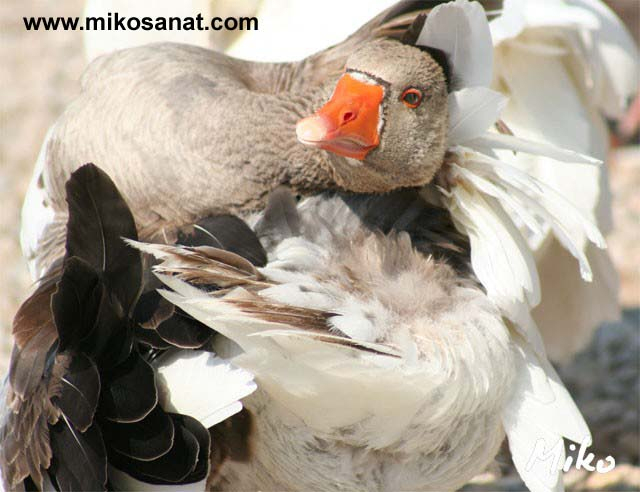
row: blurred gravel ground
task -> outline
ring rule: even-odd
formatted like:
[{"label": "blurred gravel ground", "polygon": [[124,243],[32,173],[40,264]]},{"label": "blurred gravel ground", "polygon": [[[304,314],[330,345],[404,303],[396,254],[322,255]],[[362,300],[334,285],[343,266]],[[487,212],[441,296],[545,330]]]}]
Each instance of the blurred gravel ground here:
[{"label": "blurred gravel ground", "polygon": [[[0,5],[0,191],[0,255],[5,285],[0,296],[0,376],[6,372],[11,343],[10,331],[12,317],[29,290],[30,282],[26,266],[20,254],[19,239],[20,208],[40,145],[49,126],[78,91],[78,79],[83,69],[82,40],[79,31],[26,32],[21,16],[47,16],[80,15],[83,0],[40,1],[36,0],[1,0]],[[621,303],[626,308],[624,321],[602,327],[591,345],[561,372],[594,430],[596,450],[617,456],[619,465],[614,472],[602,475],[573,471],[565,477],[568,485],[577,490],[640,490],[640,468],[622,464],[623,460],[638,466],[639,430],[638,406],[640,326],[640,146],[618,151],[610,166],[616,228],[608,239],[611,252],[620,271],[622,284]],[[640,29],[640,0],[618,0],[613,3],[626,18],[637,40]],[[522,484],[512,473],[502,479],[475,485],[472,490],[522,490]]]}]

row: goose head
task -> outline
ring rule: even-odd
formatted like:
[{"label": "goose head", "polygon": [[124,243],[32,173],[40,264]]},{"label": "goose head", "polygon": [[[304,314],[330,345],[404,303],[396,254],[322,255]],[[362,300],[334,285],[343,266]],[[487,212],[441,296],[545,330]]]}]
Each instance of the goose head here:
[{"label": "goose head", "polygon": [[313,114],[299,121],[296,127],[297,138],[302,144],[323,149],[343,158],[331,160],[337,183],[350,191],[359,192],[384,192],[403,187],[420,186],[429,182],[441,165],[446,148],[446,136],[448,125],[448,80],[446,62],[437,52],[391,39],[381,38],[365,44],[348,58],[344,71],[338,80],[328,101]]}]

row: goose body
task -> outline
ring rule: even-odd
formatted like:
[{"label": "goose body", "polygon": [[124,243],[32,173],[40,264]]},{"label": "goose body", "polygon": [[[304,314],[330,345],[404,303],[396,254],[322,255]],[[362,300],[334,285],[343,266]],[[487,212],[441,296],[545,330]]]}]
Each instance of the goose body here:
[{"label": "goose body", "polygon": [[[558,485],[559,471],[531,460],[531,450],[541,438],[547,450],[565,436],[582,443],[590,434],[552,368],[504,317],[471,272],[468,242],[453,231],[449,215],[414,192],[400,192],[381,197],[322,195],[297,203],[282,191],[274,193],[265,212],[249,219],[268,256],[266,265],[255,269],[247,264],[236,273],[225,265],[237,264],[211,250],[136,243],[136,247],[160,260],[155,270],[165,285],[162,296],[224,337],[215,343],[215,351],[256,376],[257,390],[242,401],[252,418],[249,460],[227,460],[208,481],[213,490],[455,490],[491,464],[506,433],[517,465],[532,490],[551,490]],[[563,414],[561,426],[554,418]],[[225,288],[211,291],[212,284]]]},{"label": "goose body", "polygon": [[[252,228],[236,229],[246,246],[250,233],[265,247],[266,258],[249,254],[261,267],[231,251],[212,247],[129,243],[160,260],[154,270],[164,284],[161,295],[205,326],[211,326],[212,342],[195,351],[156,342],[134,330],[134,354],[155,369],[159,409],[196,416],[204,425],[211,425],[240,410],[234,401],[243,397],[243,415],[251,421],[241,438],[233,438],[236,423],[214,428],[207,485],[213,490],[298,490],[302,489],[389,490],[455,490],[491,463],[503,439],[507,415],[522,398],[515,381],[532,377],[522,357],[527,345],[515,335],[472,274],[467,239],[454,231],[448,212],[427,202],[415,190],[376,197],[323,194],[298,203],[286,189],[272,193],[266,211],[247,218]],[[74,432],[81,417],[66,406],[64,389],[44,415],[49,415],[52,451],[55,465],[39,479],[33,464],[24,465],[16,446],[49,447],[47,432],[36,432],[31,441],[5,433],[22,408],[41,397],[24,390],[22,369],[14,365],[10,394],[15,416],[5,411],[0,427],[3,474],[11,480],[28,469],[37,483],[50,477],[62,488],[97,488],[102,479],[119,489],[134,490],[147,487],[143,482],[167,476],[152,463],[128,457],[150,452],[162,431],[145,416],[140,422],[150,443],[129,448],[122,443],[135,442],[135,423],[113,423],[113,415],[132,410],[105,409],[106,395],[99,398],[88,430],[75,430],[79,436],[100,426],[108,458],[106,476],[98,472],[107,458],[98,452],[76,466],[58,442],[62,422]],[[116,234],[126,231],[127,211],[108,199],[114,185],[91,165],[74,172],[69,184],[70,221],[66,257],[51,310],[63,344],[43,377],[51,385],[60,370],[91,403],[87,375],[62,364],[62,356],[79,358],[95,345],[75,345],[61,319],[74,317],[62,301],[68,284],[80,286],[77,268],[102,243],[108,258],[103,277],[114,298],[130,299],[136,292],[136,252],[112,256],[120,248]],[[153,405],[153,385],[135,369],[137,389],[122,406]],[[111,360],[92,355],[103,392],[118,395],[118,383],[109,378]],[[23,355],[29,351],[29,310],[37,307],[37,296],[18,319]],[[225,243],[223,230],[210,229],[206,234],[220,247]],[[192,474],[203,488],[203,457]],[[222,379],[210,366],[233,364]],[[147,348],[149,343],[168,351],[156,359]],[[103,225],[84,231],[75,228],[89,220]],[[123,262],[130,262],[126,275],[112,276]],[[86,199],[97,205],[97,217],[91,207],[81,206]],[[244,447],[225,451],[225,441]],[[157,326],[157,333],[166,341],[173,340]],[[112,351],[121,344],[113,337],[109,343]],[[110,325],[121,334],[125,324]],[[127,361],[120,377],[126,383]],[[257,390],[245,374],[254,375]],[[556,399],[566,405],[564,392]]]},{"label": "goose body", "polygon": [[[233,362],[255,374],[259,389],[242,403],[254,417],[253,456],[247,463],[229,461],[221,469],[218,485],[225,490],[455,490],[491,463],[504,437],[501,415],[508,402],[516,375],[516,345],[497,309],[470,274],[467,253],[438,248],[429,238],[452,227],[446,215],[425,203],[416,193],[365,200],[351,197],[321,195],[285,212],[289,218],[297,216],[297,228],[291,230],[276,206],[269,207],[266,220],[258,221],[258,237],[267,245],[268,263],[257,271],[267,285],[257,292],[241,284],[226,297],[188,294],[175,284],[176,294],[165,294],[210,327],[225,324],[225,318],[237,320],[224,332],[243,349]],[[285,322],[287,318],[268,320],[269,305],[304,311],[334,313],[312,333]],[[264,306],[264,313],[243,314],[242,299]],[[322,336],[341,336],[361,346],[333,345]],[[375,217],[375,225],[404,224],[400,230],[393,226],[385,233],[364,220]],[[393,201],[405,206],[388,207]]]},{"label": "goose body", "polygon": [[[381,490],[455,490],[491,463],[506,433],[515,463],[532,491],[557,490],[562,474],[544,461],[530,463],[531,451],[541,439],[548,450],[566,437],[580,443],[590,440],[588,428],[549,363],[507,318],[473,273],[469,240],[455,230],[449,213],[414,190],[378,196],[322,194],[297,203],[287,190],[274,191],[264,212],[248,216],[246,223],[221,216],[202,223],[200,237],[181,237],[193,246],[137,243],[133,217],[111,180],[91,164],[74,171],[66,187],[69,206],[65,259],[55,276],[43,282],[17,315],[14,330],[17,342],[0,421],[0,467],[10,489],[27,477],[40,487],[52,481],[63,489],[101,489],[148,490],[163,484],[214,490],[293,490],[308,489]],[[155,257],[162,302],[133,247]],[[97,282],[106,293],[96,309],[92,282]],[[167,440],[167,417],[181,439]]]}]

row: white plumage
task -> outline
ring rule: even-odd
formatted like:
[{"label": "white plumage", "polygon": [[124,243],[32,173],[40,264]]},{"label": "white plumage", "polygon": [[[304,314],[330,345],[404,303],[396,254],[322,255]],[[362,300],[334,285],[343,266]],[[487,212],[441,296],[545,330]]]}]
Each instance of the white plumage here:
[{"label": "white plumage", "polygon": [[[533,491],[554,490],[549,484],[560,481],[560,471],[546,469],[545,487],[536,483],[543,465],[528,474],[524,466],[540,438],[548,450],[564,436],[581,442],[589,437],[588,427],[547,361],[504,319],[495,303],[472,283],[454,275],[450,268],[414,250],[407,233],[385,236],[368,231],[346,202],[323,196],[306,200],[298,208],[303,220],[303,235],[286,238],[269,251],[269,264],[255,272],[263,286],[256,292],[250,285],[209,294],[167,274],[190,271],[179,257],[190,252],[164,246],[144,245],[142,249],[164,260],[156,267],[170,291],[162,291],[166,298],[197,319],[214,328],[242,349],[232,362],[255,374],[259,390],[244,403],[256,416],[255,455],[249,464],[230,463],[221,475],[236,489],[272,488],[276,489],[341,487],[347,490],[453,490],[490,464],[506,429],[520,473]],[[287,307],[325,310],[333,315],[327,319],[335,334],[303,330],[282,320],[269,322],[263,316]],[[213,273],[221,269],[215,262],[198,268]],[[244,302],[264,306],[256,311],[246,308]],[[321,452],[313,451],[313,443],[326,443]],[[390,455],[403,456],[396,464]],[[380,462],[387,463],[376,473]]]},{"label": "white plumage", "polygon": [[45,272],[37,270],[35,259],[41,244],[46,238],[44,236],[46,228],[54,221],[54,211],[48,201],[47,192],[40,180],[45,166],[46,150],[53,127],[51,127],[47,133],[38,156],[21,211],[21,218],[20,241],[23,256],[27,261],[31,278],[35,280],[40,279]]},{"label": "white plumage", "polygon": [[165,392],[163,396],[165,400],[163,408],[177,413],[189,415],[197,419],[208,429],[243,409],[241,399],[253,392],[256,388],[252,375],[209,352],[195,351],[190,353],[166,353],[153,362],[160,379],[159,383]]}]

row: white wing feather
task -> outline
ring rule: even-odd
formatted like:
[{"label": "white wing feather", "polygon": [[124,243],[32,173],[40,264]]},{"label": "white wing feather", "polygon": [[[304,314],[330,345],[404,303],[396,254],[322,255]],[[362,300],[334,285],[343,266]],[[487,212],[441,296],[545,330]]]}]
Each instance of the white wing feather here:
[{"label": "white wing feather", "polygon": [[520,302],[537,303],[540,296],[538,278],[534,260],[530,250],[517,229],[501,207],[493,198],[480,195],[476,190],[469,190],[462,186],[454,186],[451,192],[449,208],[456,223],[469,237],[471,242],[471,260],[474,271],[487,290],[487,294],[499,305],[503,305],[504,300],[515,299]]},{"label": "white wing feather", "polygon": [[[592,222],[582,215],[580,211],[561,195],[544,183],[518,169],[490,157],[477,155],[477,158],[467,160],[465,166],[466,172],[463,176],[467,176],[472,172],[485,178],[492,179],[495,185],[502,188],[511,198],[504,201],[512,206],[516,206],[516,214],[519,209],[521,215],[525,214],[525,210],[536,215],[552,228],[554,232],[565,248],[571,252],[579,261],[581,273],[585,280],[590,281],[592,276],[588,260],[584,252],[588,240],[600,248],[605,248],[606,244],[599,230]],[[473,184],[478,181],[468,180]]]},{"label": "white wing feather", "polygon": [[[387,396],[389,406],[399,413],[398,421],[400,428],[409,424],[405,412],[417,409],[424,395],[401,382],[398,378],[408,378],[406,374],[388,370],[389,365],[401,360],[326,342],[322,338],[331,338],[330,334],[319,338],[284,325],[254,319],[225,302],[203,293],[197,297],[192,295],[192,287],[175,278],[160,276],[161,280],[168,281],[174,292],[160,291],[163,296],[192,316],[215,329],[238,344],[245,352],[233,358],[233,362],[260,376],[260,387],[281,404],[300,416],[312,428],[329,430],[352,424],[366,418],[372,405],[379,405]],[[371,443],[383,446],[393,439],[396,429],[387,428],[376,436],[371,436]],[[366,342],[362,346],[395,355],[388,347]],[[345,357],[345,351],[355,355]],[[389,391],[396,394],[389,399]],[[426,387],[417,383],[415,388]],[[379,429],[385,426],[380,422]]]},{"label": "white wing feather", "polygon": [[494,184],[490,179],[486,179],[482,175],[473,173],[469,169],[453,164],[451,173],[455,176],[460,176],[471,184],[479,191],[498,199],[504,205],[505,205],[519,217],[526,226],[535,234],[541,235],[543,233],[541,225],[535,217],[526,208],[504,189],[498,185]]},{"label": "white wing feather", "polygon": [[[503,413],[503,421],[514,463],[520,475],[529,489],[534,492],[563,491],[561,467],[564,463],[564,445],[559,445],[559,466],[555,466],[550,460],[543,461],[532,458],[537,445],[543,444],[543,452],[548,453],[565,437],[579,443],[591,444],[591,434],[580,412],[566,390],[559,381],[556,373],[547,361],[539,358],[526,344],[514,337],[519,355],[516,380],[512,396]],[[549,387],[552,392],[549,399]],[[540,388],[546,390],[541,393]]]},{"label": "white wing feather", "polygon": [[[540,1],[506,0],[502,16],[490,23],[495,47],[494,87],[505,93],[510,101],[502,116],[514,133],[524,139],[548,144],[605,159],[608,153],[609,135],[603,114],[614,118],[622,115],[630,97],[636,93],[640,74],[637,47],[622,23],[601,0],[544,0]],[[583,283],[578,267],[571,264],[561,245],[546,233],[542,236],[528,236],[529,242],[536,253],[544,296],[541,304],[534,312],[554,360],[564,360],[586,343],[591,332],[603,321],[615,319],[619,314],[616,295],[616,273],[607,254],[583,242],[583,252],[593,270],[593,283]],[[484,148],[491,147],[500,159],[523,169],[556,190],[590,220],[596,219],[601,232],[611,231],[611,195],[608,187],[606,167],[578,167],[549,159],[544,155],[569,162],[576,159],[529,145],[514,157],[504,144],[508,137],[492,136],[491,144],[483,143]]]},{"label": "white wing feather", "polygon": [[449,110],[449,124],[448,141],[450,145],[462,143],[476,138],[485,133],[486,129],[496,121],[507,103],[507,99],[499,93],[485,87],[471,87],[452,92],[448,98]]},{"label": "white wing feather", "polygon": [[433,47],[444,51],[447,55],[455,77],[463,87],[488,86],[492,80],[493,48],[490,32],[484,9],[478,2],[469,2],[465,0],[458,0],[439,5],[431,11],[417,40],[418,45]]},{"label": "white wing feather", "polygon": [[159,383],[165,390],[163,394],[166,398],[164,405],[166,409],[194,417],[208,428],[224,420],[242,409],[241,399],[252,393],[257,387],[251,374],[210,352],[200,351],[169,353],[157,359],[154,363],[159,379]]},{"label": "white wing feather", "polygon": [[481,136],[468,143],[469,145],[486,149],[504,149],[519,152],[548,157],[563,162],[596,165],[601,165],[603,161],[573,151],[561,148],[549,143],[541,142],[536,142],[508,135],[495,133],[486,133]]}]

